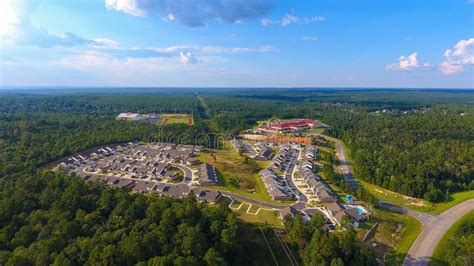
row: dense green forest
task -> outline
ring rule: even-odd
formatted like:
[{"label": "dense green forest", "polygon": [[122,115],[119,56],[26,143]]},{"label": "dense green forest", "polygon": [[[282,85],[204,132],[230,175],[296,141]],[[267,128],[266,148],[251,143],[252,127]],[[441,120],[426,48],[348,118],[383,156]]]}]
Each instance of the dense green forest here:
[{"label": "dense green forest", "polygon": [[357,243],[356,238],[356,233],[352,226],[345,226],[345,230],[340,230],[330,233],[323,229],[324,219],[321,214],[314,215],[309,223],[305,223],[300,215],[297,216],[293,219],[289,219],[285,221],[286,234],[291,242],[298,247],[301,259],[304,265],[377,265],[375,257],[370,249]]},{"label": "dense green forest", "polygon": [[180,200],[171,198],[128,193],[128,191],[108,188],[105,184],[93,183],[84,183],[79,177],[68,177],[50,172],[41,174],[23,176],[15,180],[0,180],[0,265],[134,265],[139,262],[143,265],[207,265],[241,264],[245,262],[246,256],[239,256],[242,251],[239,236],[243,229],[229,209],[224,205],[216,207],[198,203],[191,197]]}]

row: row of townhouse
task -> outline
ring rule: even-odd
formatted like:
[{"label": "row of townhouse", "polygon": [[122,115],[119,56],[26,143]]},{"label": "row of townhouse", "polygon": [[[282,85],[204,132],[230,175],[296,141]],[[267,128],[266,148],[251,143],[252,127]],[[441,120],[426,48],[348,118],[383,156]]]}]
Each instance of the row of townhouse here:
[{"label": "row of townhouse", "polygon": [[331,189],[322,181],[320,177],[311,170],[305,168],[300,170],[300,175],[304,180],[308,187],[308,191],[315,197],[318,202],[337,202],[337,199]]},{"label": "row of townhouse", "polygon": [[198,201],[206,201],[210,203],[216,203],[222,196],[219,191],[196,188],[197,189],[192,189],[186,185],[182,184],[168,184],[142,180],[135,180],[117,177],[109,177],[94,175],[87,175],[82,178],[86,181],[99,182],[104,182],[111,187],[116,188],[126,188],[138,193],[152,193],[164,196],[168,196],[178,198],[182,198],[189,195],[193,195]]},{"label": "row of townhouse", "polygon": [[270,168],[283,170],[286,164],[290,158],[292,149],[290,145],[288,144],[284,144],[286,145],[283,145],[277,155],[273,158],[272,162],[269,167]]},{"label": "row of townhouse", "polygon": [[302,155],[304,159],[311,160],[315,160],[318,152],[316,147],[312,145],[307,145],[303,151]]},{"label": "row of townhouse", "polygon": [[198,168],[197,178],[198,178],[197,182],[199,185],[206,186],[210,186],[217,185],[218,181],[218,176],[215,167],[207,163],[202,163]]},{"label": "row of townhouse", "polygon": [[246,153],[250,153],[252,157],[256,155],[257,151],[248,143],[244,141],[237,139],[233,138],[235,139],[231,140],[231,144],[233,149],[239,152],[241,151]]},{"label": "row of townhouse", "polygon": [[291,194],[286,187],[282,178],[278,175],[269,169],[265,169],[260,172],[260,177],[264,183],[265,187],[267,190],[271,198],[274,200],[282,201],[287,200],[291,200],[292,198]]},{"label": "row of townhouse", "polygon": [[255,146],[258,153],[253,157],[257,160],[271,160],[274,156],[275,155],[272,149],[268,145],[268,144],[261,142],[259,142],[255,144]]}]

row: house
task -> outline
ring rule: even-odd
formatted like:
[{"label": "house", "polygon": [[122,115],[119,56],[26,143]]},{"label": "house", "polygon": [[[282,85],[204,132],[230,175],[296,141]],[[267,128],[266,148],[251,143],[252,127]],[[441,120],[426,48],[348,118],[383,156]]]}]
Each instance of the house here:
[{"label": "house", "polygon": [[171,180],[176,180],[179,176],[180,175],[176,172],[166,172],[165,174],[165,178],[167,178]]},{"label": "house", "polygon": [[271,160],[274,155],[273,151],[269,148],[263,148],[255,157],[256,160]]},{"label": "house", "polygon": [[222,195],[221,194],[219,191],[209,190],[205,190],[197,189],[193,191],[194,194],[196,199],[199,201],[206,201],[206,202],[214,204],[215,203],[220,199]]},{"label": "house", "polygon": [[312,146],[307,146],[303,153],[303,157],[308,160],[314,160],[316,157],[317,151],[316,147]]},{"label": "house", "polygon": [[344,216],[346,216],[346,212],[344,210],[338,203],[335,202],[328,204],[326,207],[328,211],[337,223],[340,224]]},{"label": "house", "polygon": [[314,168],[314,163],[308,160],[304,160],[306,161],[303,161],[300,167],[303,170],[308,170],[313,171],[315,167]]},{"label": "house", "polygon": [[154,189],[154,188],[156,185],[156,183],[147,181],[139,180],[137,180],[135,185],[132,189],[134,191],[140,193],[145,193],[149,192]]},{"label": "house", "polygon": [[345,209],[346,214],[353,220],[357,222],[361,222],[365,220],[366,219],[364,215],[359,213],[356,208],[347,208],[349,209]]},{"label": "house", "polygon": [[160,183],[157,183],[156,186],[152,192],[154,192],[160,195],[181,198],[189,194],[190,190],[188,186],[186,185],[180,184],[176,185]]},{"label": "house", "polygon": [[81,178],[85,181],[96,182],[105,182],[109,179],[106,177],[105,177],[97,175],[86,175]]},{"label": "house", "polygon": [[120,178],[118,177],[111,177],[107,180],[107,184],[113,187],[118,188],[130,188],[134,186],[135,185],[135,181],[133,180]]},{"label": "house", "polygon": [[195,158],[188,158],[186,162],[187,165],[198,165],[202,163],[202,162]]},{"label": "house", "polygon": [[287,218],[292,218],[297,214],[297,210],[294,208],[290,206],[284,208],[280,210],[279,211],[279,218],[283,220],[285,220]]},{"label": "house", "polygon": [[319,202],[337,202],[337,200],[332,194],[329,190],[323,189],[316,192],[317,199],[318,197]]},{"label": "house", "polygon": [[204,163],[198,167],[198,181],[199,185],[208,186],[217,185],[218,177],[217,178],[217,173],[214,166],[211,165],[207,163]]}]

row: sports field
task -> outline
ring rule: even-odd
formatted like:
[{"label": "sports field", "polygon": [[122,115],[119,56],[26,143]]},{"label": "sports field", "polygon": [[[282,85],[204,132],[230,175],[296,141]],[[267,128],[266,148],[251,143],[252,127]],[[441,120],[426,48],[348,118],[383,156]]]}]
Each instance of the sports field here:
[{"label": "sports field", "polygon": [[161,117],[161,125],[178,124],[184,124],[193,125],[193,121],[194,123],[192,116],[187,114],[162,114]]}]

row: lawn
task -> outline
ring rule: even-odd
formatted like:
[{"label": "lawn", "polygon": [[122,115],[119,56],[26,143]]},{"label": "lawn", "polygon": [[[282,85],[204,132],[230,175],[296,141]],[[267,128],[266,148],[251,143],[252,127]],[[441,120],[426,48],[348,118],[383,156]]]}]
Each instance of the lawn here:
[{"label": "lawn", "polygon": [[168,182],[173,183],[179,183],[183,181],[184,176],[184,172],[180,169],[175,167],[172,167],[167,171],[177,173],[178,175],[178,176],[175,180],[171,180]]},{"label": "lawn", "polygon": [[249,203],[245,203],[239,210],[232,210],[236,213],[237,217],[241,219],[246,222],[252,223],[256,223],[269,225],[280,228],[284,228],[282,221],[278,217],[278,211],[274,211],[265,209],[260,209],[257,215],[251,214],[246,212],[250,209],[250,213],[254,213],[260,208],[253,205],[251,207]]},{"label": "lawn", "polygon": [[423,211],[425,212],[429,210],[432,204],[426,200],[409,197],[380,187],[376,185],[369,183],[359,179],[356,179],[359,185],[363,186],[365,188],[373,195],[377,198],[384,201],[388,202],[408,208],[417,211]]},{"label": "lawn", "polygon": [[372,210],[374,212],[367,222],[361,224],[359,236],[361,239],[365,234],[375,223],[379,223],[375,230],[375,234],[367,241],[371,242],[373,241],[378,244],[377,248],[379,252],[386,253],[387,265],[401,265],[408,251],[422,229],[421,223],[414,218],[409,216],[392,212],[387,210],[377,208]]},{"label": "lawn", "polygon": [[385,201],[393,203],[417,211],[438,214],[448,209],[453,206],[470,199],[474,198],[474,190],[462,192],[454,193],[449,196],[449,201],[445,203],[431,203],[423,199],[414,198],[403,195],[399,193],[393,192],[370,183],[357,179],[357,182],[365,188],[372,194],[379,199]]},{"label": "lawn", "polygon": [[209,150],[200,153],[196,158],[202,161],[214,165],[218,171],[218,185],[211,188],[216,189],[221,189],[254,199],[284,206],[289,205],[293,202],[278,202],[271,199],[263,184],[259,176],[259,171],[263,169],[261,163],[249,158],[246,163],[243,156],[233,150]]},{"label": "lawn", "polygon": [[449,264],[446,260],[448,248],[450,242],[449,239],[450,239],[457,236],[460,228],[464,222],[468,220],[468,218],[470,218],[474,217],[474,210],[472,210],[466,214],[453,224],[448,230],[438,244],[433,254],[432,260],[429,265],[449,265]]},{"label": "lawn", "polygon": [[449,196],[449,201],[445,203],[440,203],[434,204],[432,208],[429,212],[436,213],[440,213],[458,204],[470,199],[474,198],[474,190],[469,190],[471,191],[466,191],[462,192],[454,193]]}]

